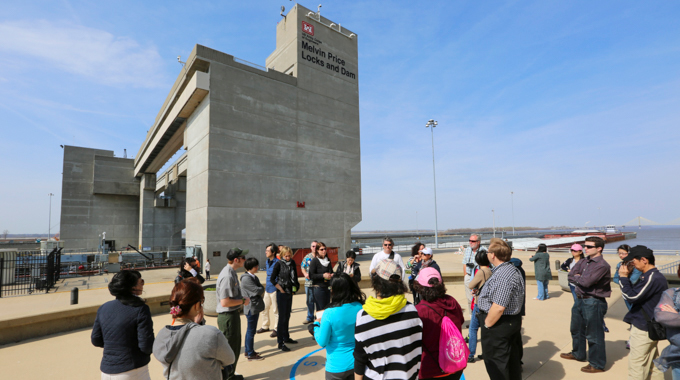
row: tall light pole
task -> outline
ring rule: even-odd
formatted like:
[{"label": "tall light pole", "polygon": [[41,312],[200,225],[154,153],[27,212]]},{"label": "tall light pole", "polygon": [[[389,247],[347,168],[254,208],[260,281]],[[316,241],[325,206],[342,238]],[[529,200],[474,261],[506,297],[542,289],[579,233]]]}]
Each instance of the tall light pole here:
[{"label": "tall light pole", "polygon": [[438,122],[431,119],[426,123],[426,128],[431,127],[432,144],[433,160],[433,170],[434,192],[435,216],[435,248],[438,248],[438,230],[437,215],[436,192],[436,175],[435,166],[434,145],[433,132],[434,128],[438,125]]},{"label": "tall light pole", "polygon": [[53,193],[50,193],[48,194],[49,198],[49,217],[48,234],[47,241],[49,241],[51,234],[51,200],[54,195]]},{"label": "tall light pole", "polygon": [[513,237],[515,234],[514,217],[514,193],[515,192],[511,191],[511,198],[512,216],[512,221]]},{"label": "tall light pole", "polygon": [[496,210],[492,209],[493,223],[493,237],[495,238],[496,229],[495,228],[495,211]]}]

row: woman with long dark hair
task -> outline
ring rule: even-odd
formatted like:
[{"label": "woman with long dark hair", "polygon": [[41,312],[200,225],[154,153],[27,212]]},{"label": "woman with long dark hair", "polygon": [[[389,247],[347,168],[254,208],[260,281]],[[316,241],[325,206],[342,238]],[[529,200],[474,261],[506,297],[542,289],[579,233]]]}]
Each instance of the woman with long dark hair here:
[{"label": "woman with long dark hair", "polygon": [[416,242],[411,249],[411,257],[406,264],[407,268],[410,268],[411,272],[410,276],[408,278],[408,283],[409,289],[413,295],[414,303],[415,305],[420,301],[420,297],[418,293],[413,291],[413,285],[414,281],[417,276],[422,264],[423,255],[422,254],[423,249],[425,249],[426,245],[420,242]]},{"label": "woman with long dark hair", "polygon": [[172,290],[170,300],[172,323],[161,329],[153,345],[153,353],[155,357],[164,367],[164,379],[198,379],[221,380],[223,376],[223,368],[232,365],[235,360],[235,356],[225,336],[216,327],[204,325],[203,311],[204,291],[197,279],[191,278],[177,283]]},{"label": "woman with long dark hair", "polygon": [[473,301],[473,310],[468,332],[469,338],[469,342],[468,342],[470,353],[468,359],[468,363],[474,363],[478,339],[479,322],[477,316],[478,312],[477,297],[487,280],[491,277],[492,273],[490,267],[490,263],[486,251],[479,250],[474,258],[478,267],[473,278],[470,282],[468,286],[471,289],[474,296]]},{"label": "woman with long dark hair", "polygon": [[414,288],[421,296],[422,300],[416,307],[423,324],[422,334],[423,340],[423,345],[421,364],[419,375],[420,379],[459,380],[463,372],[447,373],[442,370],[439,361],[439,346],[442,318],[449,318],[461,332],[464,319],[461,307],[454,298],[446,294],[446,288],[439,273],[435,268],[429,267],[421,270],[418,278],[414,283]]},{"label": "woman with long dark hair", "polygon": [[97,313],[91,336],[93,346],[104,348],[100,369],[102,373],[102,380],[106,379],[145,380],[150,379],[148,368],[154,340],[153,324],[149,307],[145,304],[145,300],[139,297],[143,291],[144,281],[138,271],[130,270],[125,270],[115,274],[108,286],[110,292],[116,299],[108,302],[101,306]]},{"label": "woman with long dark hair", "polygon": [[326,348],[326,380],[354,380],[354,359],[353,355],[355,347],[355,324],[357,313],[361,310],[366,298],[365,294],[361,291],[351,277],[347,273],[337,272],[330,281],[331,301],[323,311],[322,318],[313,323],[313,335],[319,345]]},{"label": "woman with long dark hair", "polygon": [[546,245],[542,243],[539,244],[536,252],[530,259],[530,261],[534,262],[535,270],[535,277],[538,287],[538,294],[535,300],[546,300],[550,298],[548,294],[548,282],[552,279],[552,275],[550,267],[550,260]]},{"label": "woman with long dark hair", "polygon": [[322,242],[318,242],[317,247],[317,256],[312,259],[309,268],[309,275],[312,282],[312,287],[314,302],[317,311],[324,310],[330,301],[330,293],[329,286],[333,273],[333,267],[328,256],[326,245]]}]

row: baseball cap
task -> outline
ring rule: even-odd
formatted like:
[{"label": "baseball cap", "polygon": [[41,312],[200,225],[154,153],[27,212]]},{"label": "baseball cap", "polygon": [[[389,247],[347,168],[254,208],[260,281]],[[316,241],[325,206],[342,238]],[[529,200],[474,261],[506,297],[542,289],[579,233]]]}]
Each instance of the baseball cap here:
[{"label": "baseball cap", "polygon": [[427,255],[432,255],[433,253],[432,249],[428,247],[424,248],[421,252],[422,254]]},{"label": "baseball cap", "polygon": [[428,267],[421,270],[418,275],[417,280],[420,285],[427,287],[433,287],[429,283],[430,278],[437,278],[441,284],[442,280],[441,276],[436,269],[431,267]]},{"label": "baseball cap", "polygon": [[231,249],[230,249],[227,254],[227,258],[229,261],[233,261],[234,259],[239,257],[243,257],[248,254],[249,250],[241,250],[240,248],[236,247]]},{"label": "baseball cap", "polygon": [[573,244],[570,249],[574,251],[583,251],[583,247],[580,244],[576,243],[578,244]]},{"label": "baseball cap", "polygon": [[400,266],[396,264],[395,260],[383,259],[377,265],[375,269],[377,275],[381,278],[385,280],[389,280],[391,276],[396,275],[401,278],[402,271]]},{"label": "baseball cap", "polygon": [[638,259],[643,258],[643,257],[648,259],[654,257],[653,252],[653,250],[652,250],[647,247],[642,245],[639,245],[632,248],[631,249],[628,256],[627,255],[626,259],[634,259],[634,258]]}]

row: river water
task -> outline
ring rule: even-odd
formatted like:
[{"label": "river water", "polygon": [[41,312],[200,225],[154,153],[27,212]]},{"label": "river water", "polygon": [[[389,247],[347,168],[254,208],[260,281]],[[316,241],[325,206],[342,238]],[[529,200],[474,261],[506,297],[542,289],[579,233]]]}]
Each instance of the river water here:
[{"label": "river water", "polygon": [[[629,227],[621,228],[620,231],[625,232],[637,232],[637,238],[610,244],[605,248],[615,248],[613,245],[627,244],[631,246],[639,245],[643,245],[655,251],[665,251],[669,250],[680,251],[680,226],[642,226],[641,228],[635,227]],[[659,252],[659,254],[677,254],[674,252]]]}]

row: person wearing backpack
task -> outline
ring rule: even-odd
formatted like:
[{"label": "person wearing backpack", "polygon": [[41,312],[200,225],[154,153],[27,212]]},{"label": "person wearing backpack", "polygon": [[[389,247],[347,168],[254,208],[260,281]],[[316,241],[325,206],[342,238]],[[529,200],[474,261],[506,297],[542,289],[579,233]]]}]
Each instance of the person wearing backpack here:
[{"label": "person wearing backpack", "polygon": [[[461,333],[464,320],[462,309],[458,302],[452,297],[446,294],[446,288],[438,271],[432,267],[428,267],[421,270],[413,285],[414,290],[420,294],[422,300],[416,307],[423,324],[422,341],[423,346],[419,379],[459,380],[467,363],[469,352]],[[440,348],[442,343],[447,344],[451,351],[442,353]],[[451,372],[451,367],[458,370]]]}]

